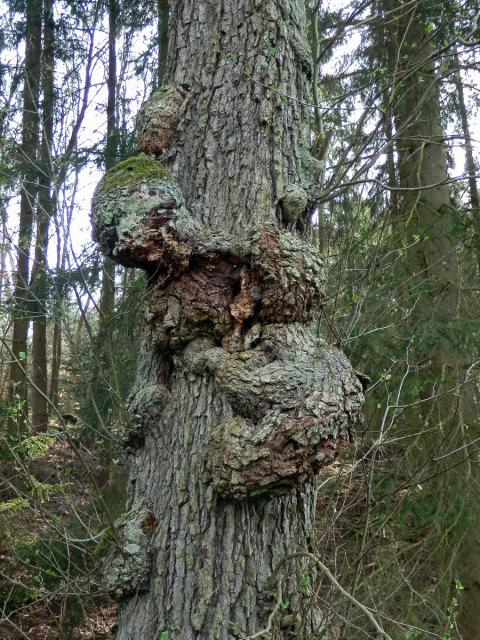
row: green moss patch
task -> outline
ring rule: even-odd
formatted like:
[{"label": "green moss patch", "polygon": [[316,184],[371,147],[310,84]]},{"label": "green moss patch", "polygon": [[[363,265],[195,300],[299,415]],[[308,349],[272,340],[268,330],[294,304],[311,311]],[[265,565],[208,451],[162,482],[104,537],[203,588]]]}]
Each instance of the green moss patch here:
[{"label": "green moss patch", "polygon": [[104,192],[108,192],[121,187],[133,185],[141,181],[157,179],[174,179],[166,168],[159,162],[154,159],[143,156],[135,156],[119,163],[106,173],[99,185],[99,191]]}]

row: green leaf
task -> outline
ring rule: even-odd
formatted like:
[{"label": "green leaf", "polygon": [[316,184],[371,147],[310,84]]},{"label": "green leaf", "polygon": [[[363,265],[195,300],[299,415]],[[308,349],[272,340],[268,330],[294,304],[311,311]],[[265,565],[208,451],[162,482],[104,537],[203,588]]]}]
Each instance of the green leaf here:
[{"label": "green leaf", "polygon": [[22,351],[20,352],[19,353],[19,360],[25,360],[26,358],[26,353]]},{"label": "green leaf", "polygon": [[299,587],[304,590],[308,589],[311,585],[311,579],[309,575],[307,574],[305,574],[301,579],[299,583]]}]

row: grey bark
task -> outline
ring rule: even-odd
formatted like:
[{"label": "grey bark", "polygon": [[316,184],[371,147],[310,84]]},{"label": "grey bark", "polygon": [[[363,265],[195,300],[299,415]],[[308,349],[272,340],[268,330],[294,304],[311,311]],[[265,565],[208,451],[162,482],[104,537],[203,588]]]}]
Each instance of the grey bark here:
[{"label": "grey bark", "polygon": [[25,67],[23,95],[21,161],[23,168],[19,221],[17,260],[17,266],[15,276],[12,343],[12,362],[10,368],[11,397],[16,399],[21,404],[16,421],[11,421],[10,427],[25,428],[28,414],[27,359],[27,342],[29,322],[28,313],[28,303],[30,259],[33,224],[33,212],[36,195],[38,174],[36,163],[39,142],[38,137],[40,76],[42,8],[42,0],[28,0],[25,5]]},{"label": "grey bark", "polygon": [[158,87],[162,85],[166,70],[168,47],[168,35],[169,13],[169,0],[157,0],[158,28]]},{"label": "grey bark", "polygon": [[[172,3],[169,57],[165,84],[143,109],[140,125],[140,150],[146,154],[117,165],[101,182],[94,197],[93,216],[97,237],[105,253],[125,265],[145,268],[150,276],[136,393],[131,401],[132,429],[124,434],[130,475],[130,509],[118,524],[117,543],[104,568],[106,586],[120,600],[119,639],[158,638],[162,632],[188,639],[243,638],[264,628],[278,596],[278,585],[268,582],[280,560],[289,553],[308,548],[313,535],[314,509],[313,475],[350,437],[350,430],[359,419],[363,386],[343,355],[315,338],[307,329],[323,302],[323,267],[320,255],[295,233],[304,228],[317,165],[308,154],[308,106],[311,68],[303,2],[295,0],[181,0]],[[313,637],[320,632],[300,586],[301,578],[313,570],[303,560],[287,563],[279,576],[283,604],[272,622],[271,637]]]}]

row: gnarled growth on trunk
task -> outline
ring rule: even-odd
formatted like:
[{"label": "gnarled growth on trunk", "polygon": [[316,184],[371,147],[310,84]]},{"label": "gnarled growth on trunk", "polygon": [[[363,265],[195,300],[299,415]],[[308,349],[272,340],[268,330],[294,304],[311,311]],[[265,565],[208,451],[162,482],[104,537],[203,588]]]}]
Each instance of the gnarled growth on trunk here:
[{"label": "gnarled growth on trunk", "polygon": [[[139,524],[119,523],[121,544],[107,564],[107,584],[120,601],[120,639],[157,637],[164,631],[181,633],[181,638],[241,638],[265,626],[274,599],[268,580],[282,556],[309,544],[314,510],[311,478],[347,442],[360,414],[363,386],[343,354],[316,338],[307,327],[323,304],[324,269],[320,254],[297,234],[307,226],[316,186],[308,149],[308,111],[310,60],[306,42],[304,6],[300,0],[229,1],[179,0],[172,4],[169,60],[165,85],[141,111],[140,155],[119,165],[106,174],[96,191],[93,206],[94,227],[104,253],[124,265],[143,268],[149,276],[144,335],[136,393],[131,401],[132,429],[125,436],[131,478],[131,514],[150,514],[155,525],[144,535]],[[317,633],[311,613],[302,621],[299,581],[305,570],[300,564],[281,578],[290,621],[296,620],[304,638]],[[132,545],[127,529],[142,544],[139,563],[133,562],[125,548]],[[272,631],[280,638],[281,619],[275,620]]]}]

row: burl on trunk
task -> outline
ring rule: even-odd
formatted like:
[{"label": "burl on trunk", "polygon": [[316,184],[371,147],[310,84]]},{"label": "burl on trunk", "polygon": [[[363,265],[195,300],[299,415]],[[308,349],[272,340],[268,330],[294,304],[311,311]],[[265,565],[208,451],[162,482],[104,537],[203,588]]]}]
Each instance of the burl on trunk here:
[{"label": "burl on trunk", "polygon": [[310,545],[314,510],[312,478],[350,438],[350,428],[359,420],[363,386],[343,354],[316,338],[308,326],[322,305],[324,277],[321,256],[305,240],[319,166],[309,153],[309,91],[311,69],[303,0],[176,0],[171,7],[169,60],[165,84],[142,109],[139,125],[139,155],[117,165],[101,180],[92,203],[95,234],[105,254],[127,266],[143,268],[148,274],[144,335],[135,394],[131,402],[132,430],[124,435],[130,476],[129,510],[118,523],[120,546],[106,562],[105,581],[120,603],[119,638],[125,640],[169,638],[196,639],[244,638],[264,628],[281,587],[283,606],[271,623],[271,637],[315,636],[315,616],[304,611],[300,581],[309,570],[304,562],[288,563],[276,586],[269,581],[280,558]]}]

